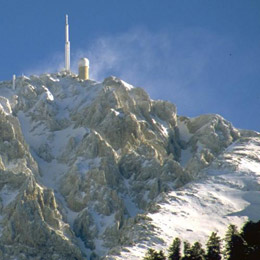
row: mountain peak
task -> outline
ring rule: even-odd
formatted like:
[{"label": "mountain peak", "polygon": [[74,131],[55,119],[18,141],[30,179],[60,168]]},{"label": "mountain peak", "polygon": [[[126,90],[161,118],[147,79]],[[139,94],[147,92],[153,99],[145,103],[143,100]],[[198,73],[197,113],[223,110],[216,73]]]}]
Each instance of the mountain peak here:
[{"label": "mountain peak", "polygon": [[[144,237],[149,235],[153,239],[164,239],[167,243],[169,239],[156,234],[153,225],[160,228],[156,214],[163,214],[157,204],[169,195],[169,200],[179,196],[184,201],[187,197],[181,197],[176,189],[182,190],[187,195],[194,182],[202,188],[205,178],[209,178],[213,168],[223,174],[225,167],[231,167],[226,158],[232,158],[231,149],[245,140],[249,143],[260,134],[235,128],[220,115],[203,115],[193,118],[178,116],[175,105],[163,100],[151,100],[148,94],[141,88],[135,87],[112,75],[101,82],[80,79],[72,73],[62,73],[37,75],[16,78],[16,89],[12,89],[12,81],[1,82],[0,112],[0,166],[1,170],[0,187],[1,205],[0,209],[1,221],[1,234],[0,241],[4,248],[2,254],[6,258],[26,255],[27,259],[34,259],[32,255],[40,255],[44,259],[51,258],[49,247],[61,259],[82,259],[86,256],[92,259],[120,252],[122,247],[140,243],[144,248],[149,245],[149,240],[144,243]],[[181,215],[185,202],[178,206],[180,219],[187,220]],[[181,225],[176,224],[175,233],[178,227],[184,232]],[[19,227],[21,219],[23,215],[23,228]],[[193,199],[191,207],[198,207]],[[245,217],[237,217],[238,223]],[[232,153],[237,154],[235,147]],[[172,207],[169,212],[175,212]],[[259,150],[253,149],[257,154]],[[241,160],[234,156],[235,160]]]}]

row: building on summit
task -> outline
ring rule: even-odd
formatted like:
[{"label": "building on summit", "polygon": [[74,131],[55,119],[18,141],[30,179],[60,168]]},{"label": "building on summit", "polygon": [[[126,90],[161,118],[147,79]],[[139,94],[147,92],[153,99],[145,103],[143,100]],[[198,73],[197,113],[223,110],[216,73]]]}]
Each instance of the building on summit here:
[{"label": "building on summit", "polygon": [[86,80],[90,79],[89,78],[89,60],[86,58],[82,58],[79,60],[78,67],[78,71],[79,71],[78,75],[79,79]]}]

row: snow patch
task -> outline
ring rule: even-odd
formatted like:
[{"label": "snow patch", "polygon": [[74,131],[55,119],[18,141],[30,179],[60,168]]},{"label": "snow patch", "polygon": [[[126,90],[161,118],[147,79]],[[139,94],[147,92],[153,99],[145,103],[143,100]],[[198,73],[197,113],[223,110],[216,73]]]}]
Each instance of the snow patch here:
[{"label": "snow patch", "polygon": [[152,118],[153,125],[154,124],[156,125],[163,136],[168,137],[168,131],[169,127],[167,123],[161,120],[157,117],[153,117],[155,118]]},{"label": "snow patch", "polygon": [[51,81],[55,82],[59,82],[60,80],[58,78],[54,78],[51,76],[49,77]]},{"label": "snow patch", "polygon": [[197,144],[197,153],[199,153],[203,150],[204,146],[198,139]]},{"label": "snow patch", "polygon": [[93,159],[87,159],[82,157],[78,157],[75,163],[75,164],[77,167],[78,172],[82,174],[87,174],[85,173],[91,169],[98,168],[100,166],[101,158],[98,157]]},{"label": "snow patch", "polygon": [[0,110],[1,110],[7,115],[13,114],[12,113],[12,111],[10,103],[8,99],[3,97],[0,97]]},{"label": "snow patch", "polygon": [[2,200],[3,206],[5,207],[9,204],[15,199],[19,192],[18,190],[13,190],[9,189],[7,185],[5,184],[1,190],[0,192],[0,196]]},{"label": "snow patch", "polygon": [[178,124],[180,139],[186,142],[188,142],[193,135],[193,134],[190,133],[186,123],[183,121],[178,120]]},{"label": "snow patch", "polygon": [[130,90],[134,88],[135,87],[126,82],[122,80],[121,81],[128,91],[129,90]]},{"label": "snow patch", "polygon": [[124,182],[126,189],[127,190],[125,194],[121,194],[121,196],[124,201],[124,205],[125,205],[130,216],[131,217],[133,217],[140,213],[143,213],[143,210],[139,209],[139,208],[134,202],[129,194],[128,194],[130,186],[129,181],[130,180],[125,179]]},{"label": "snow patch", "polygon": [[189,161],[192,157],[193,155],[191,149],[193,148],[189,147],[191,148],[187,148],[186,150],[181,150],[181,152],[180,165],[183,167],[185,167]]},{"label": "snow patch", "polygon": [[53,101],[54,100],[54,96],[53,95],[49,90],[48,88],[42,85],[42,86],[46,93],[47,97],[46,99],[50,101]]},{"label": "snow patch", "polygon": [[120,118],[124,117],[124,113],[122,112],[120,112],[112,108],[110,110],[117,116],[122,117]]}]

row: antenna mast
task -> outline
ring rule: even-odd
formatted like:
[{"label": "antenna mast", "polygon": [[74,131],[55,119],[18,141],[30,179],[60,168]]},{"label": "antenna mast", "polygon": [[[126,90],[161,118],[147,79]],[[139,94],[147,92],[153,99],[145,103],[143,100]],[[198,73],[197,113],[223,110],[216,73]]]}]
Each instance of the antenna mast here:
[{"label": "antenna mast", "polygon": [[70,72],[70,49],[69,32],[68,15],[66,15],[65,32],[65,70],[68,72]]}]

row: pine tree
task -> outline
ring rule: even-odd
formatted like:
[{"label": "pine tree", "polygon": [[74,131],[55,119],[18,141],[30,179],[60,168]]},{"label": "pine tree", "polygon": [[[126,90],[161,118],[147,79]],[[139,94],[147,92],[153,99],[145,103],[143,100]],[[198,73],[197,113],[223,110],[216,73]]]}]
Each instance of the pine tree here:
[{"label": "pine tree", "polygon": [[160,250],[158,254],[158,258],[157,256],[156,260],[166,260],[166,256],[164,254],[162,250]]},{"label": "pine tree", "polygon": [[190,260],[204,260],[205,258],[204,259],[205,252],[202,247],[202,246],[199,242],[195,242],[193,246],[191,247],[190,254]]},{"label": "pine tree", "polygon": [[159,252],[153,249],[148,249],[148,250],[144,258],[142,259],[145,260],[166,260],[166,258],[162,250],[159,251]]},{"label": "pine tree", "polygon": [[225,240],[225,245],[224,254],[225,260],[245,260],[246,258],[246,251],[245,242],[237,230],[237,227],[234,225],[229,225],[228,229],[226,233]]},{"label": "pine tree", "polygon": [[171,246],[169,247],[168,252],[168,259],[171,260],[180,260],[181,258],[181,247],[180,249],[181,244],[181,240],[179,238],[175,238]]},{"label": "pine tree", "polygon": [[145,260],[152,260],[154,256],[155,252],[155,250],[150,248],[151,249],[148,249],[147,253],[146,253],[144,258],[142,259]]},{"label": "pine tree", "polygon": [[251,221],[247,221],[242,228],[241,234],[242,238],[246,241],[246,250],[247,260],[252,260],[259,259],[260,253],[260,221],[259,221],[255,223]]},{"label": "pine tree", "polygon": [[260,221],[259,221],[255,223],[251,221],[249,221],[245,223],[242,228],[241,235],[244,238],[248,245],[253,246],[260,246]]},{"label": "pine tree", "polygon": [[183,250],[184,256],[180,259],[185,260],[190,260],[191,258],[190,259],[191,255],[191,246],[189,242],[185,241],[184,242],[184,248]]},{"label": "pine tree", "polygon": [[206,245],[207,246],[205,258],[207,260],[221,260],[221,248],[220,237],[217,236],[217,233],[214,232],[213,231],[207,242]]}]

